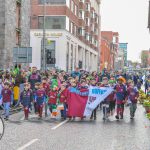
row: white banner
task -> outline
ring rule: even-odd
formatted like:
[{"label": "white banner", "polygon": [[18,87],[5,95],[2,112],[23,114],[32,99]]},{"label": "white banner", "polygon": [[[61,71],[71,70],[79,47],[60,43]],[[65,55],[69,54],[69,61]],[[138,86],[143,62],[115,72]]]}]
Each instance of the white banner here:
[{"label": "white banner", "polygon": [[87,103],[85,108],[84,115],[84,116],[89,117],[91,116],[93,110],[108,96],[112,93],[113,89],[114,88],[108,87],[100,87],[102,88],[94,87],[90,86],[89,89],[89,95]]}]

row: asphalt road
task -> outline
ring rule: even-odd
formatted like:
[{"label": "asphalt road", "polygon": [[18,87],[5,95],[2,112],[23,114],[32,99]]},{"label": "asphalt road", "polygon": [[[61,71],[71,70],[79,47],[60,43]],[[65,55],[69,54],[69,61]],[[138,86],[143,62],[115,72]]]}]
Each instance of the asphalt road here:
[{"label": "asphalt road", "polygon": [[91,121],[87,120],[81,121],[78,120],[74,121],[68,121],[64,122],[57,120],[45,118],[40,122],[34,114],[30,116],[30,121],[24,121],[22,112],[15,114],[11,116],[9,121],[5,123],[5,133],[3,138],[0,142],[0,150],[60,150],[150,150],[150,121],[146,119],[143,107],[140,104],[136,113],[136,118],[132,121],[130,120],[129,111],[127,107],[125,111],[125,116],[124,120],[120,121],[116,121],[114,117],[111,117],[109,121],[103,122],[102,119],[102,115],[100,111],[98,111],[98,117],[97,121]]}]

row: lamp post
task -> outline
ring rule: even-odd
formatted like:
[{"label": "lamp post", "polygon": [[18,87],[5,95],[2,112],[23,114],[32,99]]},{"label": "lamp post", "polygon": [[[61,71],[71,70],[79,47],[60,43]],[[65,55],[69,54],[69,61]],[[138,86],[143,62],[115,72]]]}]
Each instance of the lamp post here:
[{"label": "lamp post", "polygon": [[42,55],[41,67],[44,72],[46,69],[46,61],[45,56],[46,58],[45,51],[45,44],[46,38],[45,40],[46,34],[45,36],[46,31],[45,27],[45,23],[46,9],[46,0],[43,0],[43,44],[42,51],[41,55]]}]

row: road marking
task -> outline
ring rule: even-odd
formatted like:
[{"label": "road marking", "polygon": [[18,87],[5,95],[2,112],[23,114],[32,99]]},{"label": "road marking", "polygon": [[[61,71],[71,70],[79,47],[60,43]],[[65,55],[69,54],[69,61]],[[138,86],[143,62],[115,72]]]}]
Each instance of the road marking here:
[{"label": "road marking", "polygon": [[69,121],[70,120],[66,120],[62,122],[50,129],[54,130],[61,126]]},{"label": "road marking", "polygon": [[19,120],[21,121],[24,121],[25,117],[23,117]]},{"label": "road marking", "polygon": [[16,150],[24,150],[25,149],[40,139],[34,139],[32,140],[26,144]]}]

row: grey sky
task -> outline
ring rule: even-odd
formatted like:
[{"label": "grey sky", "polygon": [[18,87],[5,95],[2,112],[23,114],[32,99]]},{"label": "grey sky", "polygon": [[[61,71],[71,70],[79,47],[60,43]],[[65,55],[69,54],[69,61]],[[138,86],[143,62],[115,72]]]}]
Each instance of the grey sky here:
[{"label": "grey sky", "polygon": [[140,51],[144,49],[149,49],[150,47],[150,35],[147,28],[148,16],[148,1],[150,0],[102,0],[101,7],[101,14],[102,20],[101,18],[102,24],[102,30],[113,31],[118,31],[120,35],[120,42],[128,42],[128,59],[131,60],[139,60],[140,56]]}]

